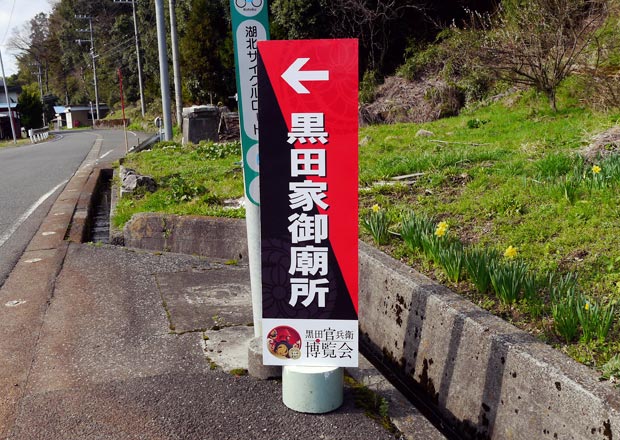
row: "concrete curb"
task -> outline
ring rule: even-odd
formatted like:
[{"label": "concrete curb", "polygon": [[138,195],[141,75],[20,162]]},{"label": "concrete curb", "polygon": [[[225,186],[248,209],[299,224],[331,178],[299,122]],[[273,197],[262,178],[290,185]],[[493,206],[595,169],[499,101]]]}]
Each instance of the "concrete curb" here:
[{"label": "concrete curb", "polygon": [[124,246],[124,241],[123,232],[120,228],[116,227],[113,221],[116,211],[120,196],[120,189],[117,183],[119,180],[119,169],[114,167],[111,187],[110,202],[110,219],[109,223],[110,227],[109,238],[109,242],[111,245]]},{"label": "concrete curb", "polygon": [[0,438],[5,438],[15,422],[16,407],[27,387],[30,372],[42,324],[53,294],[57,275],[60,273],[68,248],[65,238],[74,212],[80,198],[81,192],[92,171],[101,146],[101,141],[97,140],[79,169],[65,186],[35,235],[0,290],[0,297],[4,300],[0,307],[0,359],[2,359],[2,373],[0,382]]},{"label": "concrete curb", "polygon": [[97,168],[92,171],[87,180],[78,199],[73,216],[71,227],[68,236],[69,241],[79,243],[84,242],[88,234],[91,224],[93,205],[93,195],[96,194],[99,185],[101,174],[101,170]]},{"label": "concrete curb", "polygon": [[46,312],[53,293],[56,278],[62,266],[67,250],[66,243],[53,250],[26,251],[21,258],[0,290],[2,301],[0,305],[0,355],[2,370],[0,378],[0,438],[5,439],[14,425],[19,403],[27,387],[36,348]]},{"label": "concrete curb", "polygon": [[620,394],[608,383],[601,383],[594,372],[504,321],[479,308],[468,301],[368,245],[360,243],[360,327],[365,344],[402,382],[425,392],[432,404],[452,426],[467,439],[611,439],[620,432]]}]

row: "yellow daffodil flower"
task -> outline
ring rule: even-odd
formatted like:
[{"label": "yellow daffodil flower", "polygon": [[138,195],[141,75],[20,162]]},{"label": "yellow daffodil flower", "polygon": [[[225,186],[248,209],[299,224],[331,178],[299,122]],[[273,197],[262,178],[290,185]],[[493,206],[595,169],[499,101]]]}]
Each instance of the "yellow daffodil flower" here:
[{"label": "yellow daffodil flower", "polygon": [[592,169],[593,174],[599,174],[601,171],[602,170],[600,166],[596,165],[594,165],[593,164]]},{"label": "yellow daffodil flower", "polygon": [[586,302],[584,306],[584,308],[587,312],[588,311],[590,307],[588,302]]},{"label": "yellow daffodil flower", "polygon": [[504,255],[504,257],[511,259],[513,259],[517,256],[518,252],[518,248],[511,245],[505,250]]},{"label": "yellow daffodil flower", "polygon": [[447,222],[443,221],[439,223],[435,231],[435,235],[438,237],[442,237],[446,234],[448,229],[448,226]]},{"label": "yellow daffodil flower", "polygon": [[374,204],[371,209],[372,209],[372,211],[376,213],[377,212],[379,212],[381,208],[380,207],[378,204]]}]

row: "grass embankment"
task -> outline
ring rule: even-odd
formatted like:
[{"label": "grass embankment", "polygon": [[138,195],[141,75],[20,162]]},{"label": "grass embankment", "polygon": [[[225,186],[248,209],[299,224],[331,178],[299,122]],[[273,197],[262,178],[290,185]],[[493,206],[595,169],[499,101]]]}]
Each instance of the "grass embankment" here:
[{"label": "grass embankment", "polygon": [[[544,101],[526,93],[455,117],[426,124],[406,124],[373,126],[360,129],[360,217],[368,220],[374,205],[390,229],[388,243],[379,245],[383,250],[463,294],[479,305],[501,316],[563,350],[583,363],[599,367],[620,350],[618,312],[609,308],[620,296],[620,235],[617,230],[620,219],[620,159],[609,159],[588,164],[578,153],[595,134],[617,124],[619,115],[599,114],[575,106],[556,113],[551,112]],[[120,203],[116,224],[123,223],[136,211],[150,211],[242,216],[242,212],[226,210],[220,205],[223,199],[242,195],[241,174],[236,153],[214,160],[199,147],[176,147],[148,152],[128,158],[127,165],[154,176],[162,187],[157,193]],[[515,295],[500,295],[492,284],[479,289],[462,261],[457,277],[425,248],[413,246],[402,239],[402,226],[411,213],[424,220],[430,236],[460,246],[456,251],[487,250],[496,259],[495,272],[520,272]],[[597,337],[595,321],[588,329],[587,318],[582,325],[575,313],[597,309],[615,312],[612,326],[605,337]],[[566,318],[574,329],[573,335],[558,324]],[[433,132],[430,136],[415,136],[420,128]],[[371,242],[372,236],[362,228],[362,238]],[[569,318],[561,314],[560,305],[568,310]],[[494,282],[508,284],[514,281],[509,278]],[[509,257],[503,257],[504,251],[511,246]],[[397,181],[393,177],[412,175]],[[562,289],[552,288],[560,282]],[[577,284],[571,274],[577,274]]]},{"label": "grass embankment", "polygon": [[159,186],[155,193],[142,193],[120,200],[113,223],[120,228],[137,212],[156,212],[187,215],[201,215],[235,217],[245,217],[244,209],[230,209],[225,206],[225,200],[237,199],[243,196],[242,168],[240,164],[241,156],[239,143],[222,144],[204,143],[184,146],[171,142],[167,143],[163,142],[151,150],[127,156],[124,166],[136,170],[141,174],[153,177]]},{"label": "grass embankment", "polygon": [[[497,103],[461,116],[420,125],[373,126],[361,130],[360,165],[360,205],[362,218],[370,218],[372,205],[384,211],[393,237],[383,248],[390,253],[467,296],[476,303],[559,347],[582,363],[599,366],[620,351],[620,326],[611,305],[620,298],[620,159],[616,156],[590,164],[578,153],[594,135],[616,124],[619,115],[599,114],[577,107],[554,113],[529,94],[507,103]],[[507,295],[494,285],[479,290],[462,262],[458,277],[440,262],[439,251],[409,244],[394,235],[402,233],[402,224],[411,211],[423,219],[432,219],[426,230],[429,236],[463,245],[461,253],[474,249],[492,250],[502,270],[523,272],[514,279],[498,281],[517,284],[514,295]],[[613,325],[605,338],[597,338],[594,321],[589,329],[588,316],[576,316],[582,311],[599,313],[593,320],[603,320],[603,311],[614,313]],[[553,288],[565,274],[574,274],[566,284],[561,292]],[[429,137],[415,136],[420,127],[433,133]],[[401,184],[390,179],[412,174]],[[507,258],[502,255],[512,245]]]},{"label": "grass embankment", "polygon": [[10,147],[18,147],[27,145],[31,145],[32,143],[29,138],[25,138],[17,139],[16,143],[14,143],[12,139],[10,140],[6,140],[0,141],[0,149]]}]

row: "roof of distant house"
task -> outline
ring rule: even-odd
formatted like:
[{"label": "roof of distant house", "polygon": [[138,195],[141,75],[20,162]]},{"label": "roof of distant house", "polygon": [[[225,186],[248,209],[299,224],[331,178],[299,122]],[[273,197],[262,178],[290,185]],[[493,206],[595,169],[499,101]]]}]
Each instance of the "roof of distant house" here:
[{"label": "roof of distant house", "polygon": [[[18,85],[19,86],[15,86],[7,85],[7,88],[9,92],[14,92],[21,93],[22,91],[22,87]],[[0,78],[0,93],[3,94],[4,94],[4,82],[2,78]]]},{"label": "roof of distant house", "polygon": [[[56,114],[62,114],[70,112],[83,111],[88,111],[95,110],[95,106],[85,105],[70,105],[68,106],[55,106],[53,107]],[[110,110],[106,103],[100,103],[99,106],[100,110]]]}]

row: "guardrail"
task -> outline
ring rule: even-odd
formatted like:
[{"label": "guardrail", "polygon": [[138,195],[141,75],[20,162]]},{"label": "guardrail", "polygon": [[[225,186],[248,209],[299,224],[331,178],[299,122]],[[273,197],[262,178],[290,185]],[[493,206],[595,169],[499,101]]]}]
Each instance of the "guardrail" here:
[{"label": "guardrail", "polygon": [[33,144],[39,142],[46,140],[49,138],[49,128],[45,127],[47,128],[34,129],[30,129],[28,130],[28,134],[30,139]]}]

